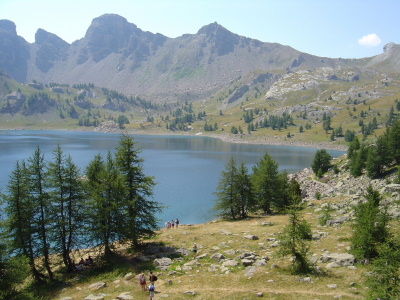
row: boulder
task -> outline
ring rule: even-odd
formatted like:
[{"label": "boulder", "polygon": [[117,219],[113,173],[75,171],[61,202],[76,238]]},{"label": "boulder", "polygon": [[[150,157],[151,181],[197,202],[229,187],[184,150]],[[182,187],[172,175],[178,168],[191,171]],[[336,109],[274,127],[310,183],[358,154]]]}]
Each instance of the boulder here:
[{"label": "boulder", "polygon": [[107,295],[105,294],[99,294],[95,295],[92,294],[88,295],[88,296],[83,299],[85,300],[104,300]]},{"label": "boulder", "polygon": [[254,265],[257,266],[265,266],[266,264],[266,260],[264,259],[259,259],[255,261]]},{"label": "boulder", "polygon": [[185,291],[184,294],[194,296],[196,295],[196,292],[191,290],[187,290],[189,291]]},{"label": "boulder", "polygon": [[336,289],[337,288],[337,284],[327,284],[327,287],[332,289]]},{"label": "boulder", "polygon": [[340,266],[349,266],[354,265],[355,259],[355,258],[352,254],[346,253],[325,253],[321,256],[320,260],[321,262],[326,263],[334,262]]},{"label": "boulder", "polygon": [[225,257],[223,254],[220,253],[216,253],[212,255],[211,258],[211,259],[219,261],[226,258]]},{"label": "boulder", "polygon": [[349,221],[350,219],[350,217],[348,216],[342,216],[340,217],[334,219],[328,220],[327,219],[326,225],[331,226],[343,224],[345,222]]},{"label": "boulder", "polygon": [[172,264],[172,260],[171,259],[167,257],[162,257],[164,258],[159,258],[154,260],[154,264],[157,266],[162,267],[167,267]]},{"label": "boulder", "polygon": [[73,300],[73,298],[71,297],[62,297],[64,298],[60,298],[60,300]]},{"label": "boulder", "polygon": [[222,266],[227,267],[234,267],[238,265],[238,262],[235,260],[227,260],[223,262],[222,265]]},{"label": "boulder", "polygon": [[106,283],[104,282],[98,282],[94,283],[88,286],[89,289],[92,290],[98,290],[102,288],[106,287]]},{"label": "boulder", "polygon": [[208,255],[208,253],[204,253],[204,254],[199,255],[195,258],[198,259],[203,259],[207,257]]},{"label": "boulder", "polygon": [[303,277],[305,278],[300,278],[300,280],[298,281],[302,282],[311,283],[312,281],[311,277]]},{"label": "boulder", "polygon": [[256,296],[259,297],[263,297],[264,293],[263,295],[263,292],[260,292],[256,293]]},{"label": "boulder", "polygon": [[130,295],[130,292],[124,292],[120,294],[116,297],[116,299],[121,300],[132,300],[134,299],[132,295]]},{"label": "boulder", "polygon": [[242,258],[241,263],[245,266],[249,266],[253,265],[254,261],[249,259],[245,259],[247,258],[243,259]]}]

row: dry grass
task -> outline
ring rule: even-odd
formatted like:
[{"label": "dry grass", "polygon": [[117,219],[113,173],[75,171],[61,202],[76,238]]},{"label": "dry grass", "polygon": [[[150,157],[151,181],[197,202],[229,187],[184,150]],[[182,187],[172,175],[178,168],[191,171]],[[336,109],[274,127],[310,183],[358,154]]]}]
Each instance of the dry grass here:
[{"label": "dry grass", "polygon": [[[259,267],[253,278],[246,278],[243,265],[231,268],[229,274],[208,271],[210,264],[219,264],[209,258],[198,260],[202,263],[189,271],[181,271],[181,265],[195,258],[193,253],[179,261],[175,261],[169,270],[157,272],[159,276],[156,286],[158,291],[156,299],[186,299],[194,297],[183,293],[188,290],[196,292],[195,299],[256,299],[256,292],[264,292],[264,299],[332,299],[336,296],[341,295],[343,299],[364,299],[366,289],[363,285],[363,274],[365,267],[359,266],[354,271],[344,267],[327,270],[325,275],[310,275],[313,283],[306,283],[298,281],[302,276],[293,275],[288,271],[289,259],[276,256],[277,248],[271,247],[272,242],[267,241],[267,237],[277,237],[287,222],[287,216],[282,215],[267,217],[255,217],[247,220],[234,222],[226,221],[213,222],[201,225],[183,226],[177,229],[163,230],[153,239],[149,243],[161,242],[167,245],[179,248],[183,247],[190,249],[195,242],[199,248],[198,255],[206,253],[210,255],[217,252],[223,253],[227,258],[236,258],[238,254],[228,255],[223,252],[230,249],[252,251],[261,256],[267,256],[271,258],[266,266]],[[152,265],[139,265],[131,259],[135,256],[127,253],[122,248],[118,247],[124,254],[123,258],[117,259],[113,267],[104,271],[84,278],[71,280],[72,285],[52,295],[53,299],[57,299],[67,296],[77,299],[82,299],[91,293],[87,288],[90,283],[101,281],[107,282],[107,287],[99,291],[108,295],[105,299],[113,299],[120,293],[129,291],[135,299],[148,299],[147,293],[141,292],[136,280],[125,281],[121,279],[126,272],[131,271],[137,274],[143,270],[152,269]],[[304,211],[305,218],[313,224],[313,230],[328,232],[328,236],[320,240],[311,242],[311,253],[319,255],[326,249],[331,252],[348,252],[349,238],[352,233],[348,224],[341,227],[319,227],[317,215],[310,209]],[[253,234],[258,236],[260,240],[249,240],[244,238],[244,234]],[[338,284],[336,289],[327,288],[327,284]],[[273,226],[262,226],[261,222],[272,222]],[[275,263],[280,268],[272,268]],[[167,284],[170,279],[173,284]],[[119,279],[118,283],[112,282]],[[356,285],[351,287],[351,282]]]}]

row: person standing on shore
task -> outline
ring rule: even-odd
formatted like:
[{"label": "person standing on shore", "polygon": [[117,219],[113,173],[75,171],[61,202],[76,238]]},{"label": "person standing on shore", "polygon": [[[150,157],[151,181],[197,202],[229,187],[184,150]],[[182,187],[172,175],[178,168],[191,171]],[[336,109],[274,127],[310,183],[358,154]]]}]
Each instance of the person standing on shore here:
[{"label": "person standing on shore", "polygon": [[146,290],[146,279],[144,273],[141,273],[139,276],[139,283],[141,287],[143,292],[147,291]]},{"label": "person standing on shore", "polygon": [[155,298],[155,286],[153,282],[151,282],[148,288],[149,292],[149,298],[150,300],[154,300]]}]

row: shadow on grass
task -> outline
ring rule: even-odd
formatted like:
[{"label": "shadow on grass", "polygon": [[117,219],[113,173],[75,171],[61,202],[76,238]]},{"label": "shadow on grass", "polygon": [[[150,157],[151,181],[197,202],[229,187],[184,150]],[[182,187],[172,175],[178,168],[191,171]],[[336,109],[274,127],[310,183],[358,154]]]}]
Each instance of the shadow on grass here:
[{"label": "shadow on grass", "polygon": [[63,288],[67,288],[77,284],[83,284],[95,281],[108,281],[121,278],[126,274],[130,272],[134,274],[145,273],[156,270],[156,268],[153,262],[155,258],[165,257],[174,258],[180,257],[184,255],[183,250],[168,246],[163,243],[151,243],[143,243],[135,252],[130,251],[120,252],[116,251],[107,257],[100,257],[96,259],[94,266],[81,271],[69,273],[62,269],[55,273],[55,280],[41,283],[34,283],[27,288],[27,291],[34,295],[39,299],[46,300],[55,298]]}]

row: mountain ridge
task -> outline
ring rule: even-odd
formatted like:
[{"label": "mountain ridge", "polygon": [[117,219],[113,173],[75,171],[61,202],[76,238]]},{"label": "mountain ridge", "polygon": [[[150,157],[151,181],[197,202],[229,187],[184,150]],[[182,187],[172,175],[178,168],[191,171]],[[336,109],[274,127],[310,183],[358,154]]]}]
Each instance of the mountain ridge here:
[{"label": "mountain ridge", "polygon": [[55,82],[71,84],[92,82],[98,86],[114,89],[129,95],[145,95],[156,102],[167,102],[206,99],[231,82],[256,71],[285,73],[302,69],[314,69],[324,67],[339,68],[344,67],[369,68],[383,71],[398,72],[400,66],[395,62],[400,53],[400,47],[392,46],[390,50],[374,57],[359,59],[346,59],[321,57],[301,52],[289,46],[261,41],[233,33],[216,22],[203,26],[194,34],[185,34],[174,39],[161,34],[142,30],[136,25],[127,21],[124,17],[114,14],[106,14],[93,19],[84,37],[70,44],[56,35],[41,29],[36,32],[34,44],[29,43],[16,34],[16,25],[10,20],[0,20],[0,60],[0,69],[22,83],[36,80],[44,83]]}]

